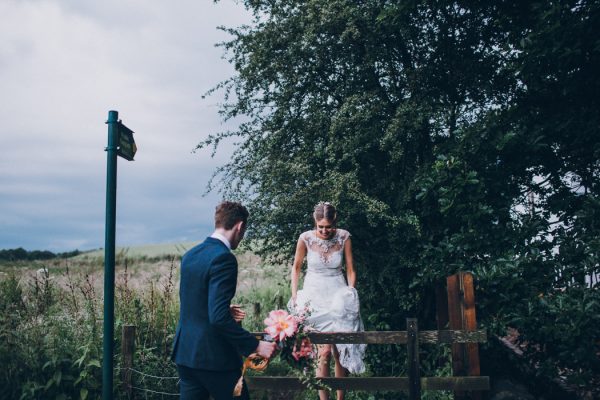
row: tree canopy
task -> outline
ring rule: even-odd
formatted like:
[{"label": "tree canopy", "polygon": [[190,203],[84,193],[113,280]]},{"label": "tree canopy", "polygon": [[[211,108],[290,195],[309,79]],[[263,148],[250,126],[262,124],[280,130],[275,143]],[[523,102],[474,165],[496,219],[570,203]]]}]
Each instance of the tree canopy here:
[{"label": "tree canopy", "polygon": [[0,261],[24,261],[43,260],[47,260],[57,258],[65,258],[72,257],[76,256],[80,254],[80,250],[69,251],[71,252],[56,253],[46,250],[38,250],[28,251],[22,248],[18,248],[14,249],[0,249]]},{"label": "tree canopy", "polygon": [[[212,182],[227,197],[248,202],[252,220],[251,234],[264,254],[289,260],[298,234],[312,226],[311,209],[320,200],[332,201],[339,209],[339,225],[352,232],[364,318],[371,329],[403,329],[404,317],[417,315],[426,325],[434,322],[433,286],[456,271],[473,271],[477,280],[478,311],[481,324],[500,334],[509,325],[518,329],[522,339],[542,346],[530,346],[530,359],[551,375],[562,367],[573,381],[587,382],[600,371],[597,334],[600,329],[600,298],[597,281],[589,279],[599,274],[600,84],[600,5],[598,1],[496,1],[492,2],[353,0],[247,0],[242,3],[255,15],[251,25],[226,29],[233,38],[222,45],[237,73],[214,89],[227,93],[221,112],[224,119],[243,119],[238,129],[212,135],[198,146],[216,148],[222,139],[236,136],[238,144],[231,160],[220,168]],[[374,369],[398,368],[392,353],[372,353],[381,361]]]}]

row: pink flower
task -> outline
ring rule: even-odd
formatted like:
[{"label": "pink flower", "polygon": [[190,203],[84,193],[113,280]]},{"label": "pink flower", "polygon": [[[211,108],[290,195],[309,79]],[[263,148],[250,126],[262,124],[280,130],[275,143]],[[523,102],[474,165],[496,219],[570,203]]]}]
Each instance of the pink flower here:
[{"label": "pink flower", "polygon": [[298,325],[296,319],[283,310],[275,310],[270,312],[268,317],[263,321],[267,326],[264,331],[269,334],[275,341],[282,341],[284,338],[293,336],[296,333]]},{"label": "pink flower", "polygon": [[300,358],[308,357],[312,357],[312,346],[310,340],[307,338],[303,338],[301,342],[299,349],[296,343],[293,350],[292,355],[297,362]]},{"label": "pink flower", "polygon": [[305,321],[305,317],[302,315],[295,315],[293,316],[295,320],[298,325],[303,324]]}]

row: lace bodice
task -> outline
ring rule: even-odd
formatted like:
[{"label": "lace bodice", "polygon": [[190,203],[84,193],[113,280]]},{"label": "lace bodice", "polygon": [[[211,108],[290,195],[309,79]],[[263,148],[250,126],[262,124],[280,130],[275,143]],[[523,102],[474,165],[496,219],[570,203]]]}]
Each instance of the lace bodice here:
[{"label": "lace bodice", "polygon": [[330,275],[341,273],[341,266],[343,257],[344,243],[351,236],[348,231],[341,229],[336,229],[336,232],[332,238],[326,240],[318,237],[315,230],[305,232],[299,237],[305,242],[307,249],[307,258],[308,272]]}]

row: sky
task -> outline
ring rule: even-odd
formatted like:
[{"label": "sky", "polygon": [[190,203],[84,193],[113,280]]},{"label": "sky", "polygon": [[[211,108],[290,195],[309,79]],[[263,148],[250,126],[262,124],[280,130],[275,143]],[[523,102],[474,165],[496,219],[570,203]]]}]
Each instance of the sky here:
[{"label": "sky", "polygon": [[205,92],[234,73],[233,67],[223,58],[224,51],[214,45],[230,37],[217,26],[236,27],[251,20],[243,7],[231,0],[222,0],[216,4],[209,0],[0,0],[0,7],[0,138],[0,249],[23,247],[28,250],[71,251],[104,247],[107,125],[108,110],[116,110],[126,126],[133,130],[138,150],[133,162],[118,158],[116,244],[120,246],[202,240],[212,229],[214,207],[220,199],[219,192],[205,195],[207,183],[216,168],[226,162],[233,148],[233,143],[226,143],[212,159],[210,150],[194,151],[196,145],[210,134],[227,129],[218,113],[222,93],[202,98]]}]

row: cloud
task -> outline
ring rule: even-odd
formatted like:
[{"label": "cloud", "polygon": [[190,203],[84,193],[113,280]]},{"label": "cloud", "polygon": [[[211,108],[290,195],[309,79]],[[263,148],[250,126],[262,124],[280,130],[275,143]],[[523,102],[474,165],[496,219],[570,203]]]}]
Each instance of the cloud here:
[{"label": "cloud", "polygon": [[196,145],[209,134],[222,130],[215,97],[202,100],[201,95],[217,83],[233,74],[233,68],[221,58],[223,51],[213,46],[228,37],[216,29],[217,25],[237,26],[249,20],[243,8],[232,3],[189,0],[173,2],[138,0],[93,2],[69,0],[35,1],[3,0],[0,5],[3,22],[0,26],[0,109],[2,146],[0,153],[0,249],[27,245],[31,249],[69,250],[75,244],[92,248],[103,246],[107,127],[104,123],[110,110],[117,110],[126,125],[132,129],[139,149],[134,162],[118,160],[118,239],[122,245],[171,240],[197,240],[209,230],[217,194],[202,197],[207,182],[215,168],[228,160],[232,145],[225,146],[213,160],[208,150],[192,154]]}]

